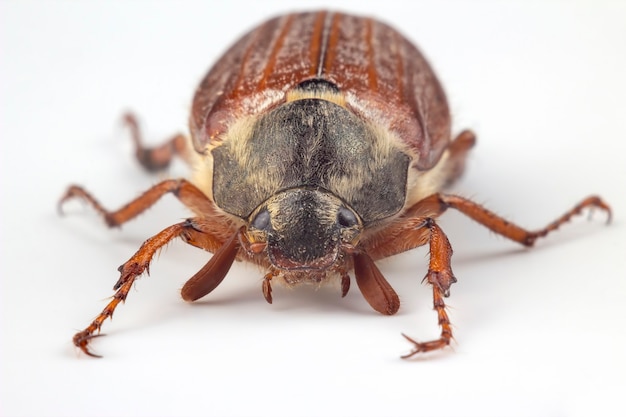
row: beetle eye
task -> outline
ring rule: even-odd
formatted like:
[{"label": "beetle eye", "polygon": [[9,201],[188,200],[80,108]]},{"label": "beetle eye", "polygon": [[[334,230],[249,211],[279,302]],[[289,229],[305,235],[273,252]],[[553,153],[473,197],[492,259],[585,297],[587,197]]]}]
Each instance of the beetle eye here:
[{"label": "beetle eye", "polygon": [[358,221],[354,213],[350,210],[344,207],[340,207],[337,217],[338,224],[344,227],[351,227],[357,225]]},{"label": "beetle eye", "polygon": [[270,221],[270,215],[268,211],[267,210],[263,210],[258,213],[255,217],[251,223],[251,226],[256,229],[262,230],[266,229],[269,225]]}]

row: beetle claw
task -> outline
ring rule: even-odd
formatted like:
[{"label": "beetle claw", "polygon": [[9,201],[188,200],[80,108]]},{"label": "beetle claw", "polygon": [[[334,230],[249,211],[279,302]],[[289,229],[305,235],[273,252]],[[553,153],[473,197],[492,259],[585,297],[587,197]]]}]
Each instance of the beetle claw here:
[{"label": "beetle claw", "polygon": [[82,352],[91,357],[97,358],[101,358],[102,356],[94,353],[89,349],[88,345],[91,340],[97,337],[105,336],[105,334],[91,334],[87,331],[83,331],[76,334],[73,339],[74,345],[79,348]]},{"label": "beetle claw", "polygon": [[401,355],[401,359],[408,359],[418,354],[419,353],[423,352],[423,351],[420,346],[420,343],[416,341],[408,336],[402,332],[402,336],[407,340],[414,345],[413,349],[407,354],[403,355]]},{"label": "beetle claw", "polygon": [[413,350],[409,353],[401,356],[402,359],[408,359],[420,353],[430,352],[430,351],[443,349],[445,347],[449,345],[449,339],[444,337],[434,340],[426,342],[419,342],[410,337],[403,333],[402,332],[402,336],[408,341],[414,345]]}]

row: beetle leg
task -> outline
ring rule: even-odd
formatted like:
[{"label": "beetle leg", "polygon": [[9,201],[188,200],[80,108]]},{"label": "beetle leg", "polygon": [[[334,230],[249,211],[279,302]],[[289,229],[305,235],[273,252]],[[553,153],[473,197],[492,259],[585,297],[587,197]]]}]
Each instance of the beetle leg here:
[{"label": "beetle leg", "polygon": [[131,259],[122,265],[119,269],[121,275],[114,288],[116,291],[113,298],[96,318],[92,322],[89,326],[82,331],[74,335],[73,340],[74,344],[78,347],[86,354],[93,357],[100,357],[89,350],[88,345],[91,339],[99,335],[100,330],[103,323],[108,317],[112,317],[115,310],[119,303],[125,301],[130,290],[136,278],[141,275],[144,271],[148,272],[149,264],[152,258],[157,251],[173,239],[178,237],[189,227],[183,222],[171,226],[145,241],[140,248]]},{"label": "beetle leg", "polygon": [[464,130],[451,142],[447,148],[449,153],[448,160],[446,163],[449,166],[446,181],[446,185],[449,185],[461,176],[465,168],[465,164],[469,150],[473,147],[476,141],[476,137],[474,133],[468,130]]},{"label": "beetle leg", "polygon": [[[207,249],[220,246],[227,247],[225,253],[232,245],[232,238],[224,244],[221,240],[207,231],[199,230],[194,218],[168,227],[144,242],[137,252],[125,263],[119,267],[120,277],[114,287],[116,291],[111,300],[98,316],[94,319],[90,325],[82,331],[74,335],[73,342],[78,347],[87,355],[95,357],[100,357],[91,352],[88,345],[91,339],[98,336],[103,323],[107,318],[112,317],[115,310],[119,303],[125,301],[130,290],[136,279],[145,272],[149,274],[149,266],[152,259],[157,252],[175,238],[181,238],[188,243]],[[212,290],[220,283],[221,279],[213,279],[214,284]],[[195,277],[207,269],[206,265]],[[206,281],[211,281],[211,277],[207,280],[207,274],[203,274]],[[237,231],[233,239],[236,240]]]},{"label": "beetle leg", "polygon": [[[439,349],[449,345],[452,335],[449,318],[445,310],[445,305],[443,297],[449,296],[449,288],[456,280],[451,269],[451,262],[452,249],[448,240],[444,233],[430,217],[425,223],[430,230],[430,261],[428,273],[425,278],[433,287],[434,308],[437,312],[439,324],[442,329],[440,338],[431,342],[419,343],[405,335],[402,335],[414,345],[414,350],[402,358],[408,358],[418,353]],[[544,237],[549,233],[557,229],[563,224],[569,221],[573,216],[578,215],[586,208],[598,208],[607,211],[609,222],[611,218],[611,208],[598,197],[592,196],[585,199],[547,226],[536,231],[528,231],[498,216],[481,206],[469,200],[453,195],[438,194],[428,199],[435,197],[439,200],[441,213],[448,207],[454,208],[493,231],[526,246],[532,246],[537,238]]]},{"label": "beetle leg", "polygon": [[554,221],[543,228],[533,231],[526,230],[506,220],[490,211],[478,204],[458,196],[443,194],[433,196],[437,198],[442,206],[442,211],[449,207],[456,209],[496,233],[526,246],[532,246],[538,238],[544,237],[551,232],[556,230],[562,225],[570,221],[572,217],[581,214],[583,210],[596,208],[607,212],[608,217],[607,221],[611,222],[611,210],[609,206],[597,196],[591,196],[586,198],[565,213]]},{"label": "beetle leg", "polygon": [[147,148],[143,146],[141,135],[137,120],[133,113],[126,113],[123,118],[125,123],[130,129],[133,142],[135,146],[135,152],[136,158],[139,162],[147,171],[154,172],[162,170],[168,167],[172,159],[176,155],[181,156],[186,163],[190,165],[187,138],[181,134],[176,135],[163,144],[153,148]]},{"label": "beetle leg", "polygon": [[347,271],[343,270],[341,272],[340,270],[341,282],[341,297],[343,298],[348,294],[350,287],[350,277]]},{"label": "beetle leg", "polygon": [[262,289],[265,300],[270,304],[273,302],[271,282],[272,278],[273,278],[279,274],[279,272],[273,269],[264,276],[264,277],[262,285]]},{"label": "beetle leg", "polygon": [[451,285],[457,281],[452,272],[451,265],[452,248],[447,237],[443,231],[435,222],[432,218],[426,218],[423,222],[423,228],[426,228],[429,232],[430,255],[429,268],[424,280],[431,284],[433,291],[433,304],[438,316],[438,322],[441,327],[441,334],[439,339],[426,342],[418,342],[403,334],[405,338],[414,344],[414,349],[408,354],[401,357],[405,359],[409,358],[420,352],[426,352],[441,349],[449,345],[452,336],[452,332],[449,318],[446,311],[446,306],[443,298],[449,296],[449,290]]},{"label": "beetle leg", "polygon": [[90,205],[102,216],[109,227],[118,227],[140,214],[156,203],[162,196],[168,193],[172,193],[186,206],[196,213],[206,217],[209,217],[217,213],[214,203],[201,191],[191,183],[183,179],[176,180],[172,179],[160,182],[146,191],[140,196],[116,211],[108,211],[88,192],[80,186],[72,185],[68,189],[59,202],[58,207],[59,211],[62,215],[62,207],[65,202],[72,199],[77,198],[84,200]]},{"label": "beetle leg", "polygon": [[377,237],[365,245],[365,251],[375,260],[401,253],[425,244],[427,240],[425,235],[411,233],[411,230],[418,226],[424,217],[436,218],[449,208],[455,209],[496,233],[526,246],[532,246],[538,238],[544,237],[551,232],[556,230],[562,225],[568,222],[575,216],[581,214],[583,210],[596,208],[607,212],[608,217],[607,222],[611,222],[611,208],[597,196],[587,197],[560,217],[545,227],[534,231],[527,230],[499,216],[473,201],[458,196],[447,194],[434,194],[421,200],[406,211],[396,224],[386,229],[383,236]]},{"label": "beetle leg", "polygon": [[450,263],[452,252],[448,239],[433,219],[449,208],[454,208],[491,230],[507,238],[527,246],[532,246],[536,240],[557,229],[587,208],[597,208],[607,212],[609,222],[611,218],[611,208],[597,196],[588,197],[544,228],[534,231],[528,231],[500,217],[478,204],[458,196],[443,194],[435,194],[418,202],[406,212],[396,225],[385,230],[385,235],[375,238],[368,244],[364,244],[364,252],[369,254],[373,259],[380,259],[409,250],[429,242],[430,246],[430,259],[429,270],[425,278],[433,287],[434,305],[442,331],[439,339],[423,343],[419,343],[405,335],[407,339],[415,345],[414,350],[403,358],[408,358],[420,352],[426,352],[447,346],[452,338],[452,333],[443,298],[448,296],[450,285],[456,281],[452,272]]},{"label": "beetle leg", "polygon": [[398,296],[377,267],[375,263],[367,253],[363,252],[356,252],[353,256],[354,267],[356,282],[363,296],[373,309],[384,315],[392,315],[396,313],[400,306],[400,301]]},{"label": "beetle leg", "polygon": [[181,291],[182,298],[186,301],[194,301],[208,294],[216,288],[222,281],[230,269],[235,259],[240,246],[238,236],[239,232],[232,235],[214,254],[205,266],[186,282]]}]

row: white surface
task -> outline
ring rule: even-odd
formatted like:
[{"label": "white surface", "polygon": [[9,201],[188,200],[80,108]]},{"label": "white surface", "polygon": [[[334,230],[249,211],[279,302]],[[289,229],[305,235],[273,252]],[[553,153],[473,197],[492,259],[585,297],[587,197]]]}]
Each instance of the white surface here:
[{"label": "white surface", "polygon": [[[261,298],[261,273],[252,267],[236,266],[219,289],[198,304],[182,302],[177,289],[208,259],[206,254],[180,243],[172,244],[152,266],[152,276],[140,278],[135,289],[92,347],[105,358],[97,360],[78,355],[70,340],[102,308],[117,277],[116,269],[148,236],[188,215],[171,197],[120,230],[107,230],[91,210],[69,203],[65,219],[57,216],[54,205],[68,184],[78,181],[110,208],[121,205],[158,180],[142,172],[132,158],[128,133],[119,126],[119,116],[128,108],[138,111],[151,144],[184,129],[193,88],[213,61],[240,34],[268,16],[292,9],[294,2],[115,2],[0,2],[1,156],[1,346],[0,414],[7,416],[217,415],[325,416],[478,415],[624,415],[626,284],[625,238],[626,126],[626,9],[623,2],[377,2],[330,2],[332,7],[382,17],[418,43],[446,85],[457,129],[470,126],[480,138],[463,180],[453,188],[526,227],[541,227],[587,194],[599,193],[613,206],[615,222],[607,228],[600,213],[589,223],[582,218],[527,251],[497,237],[454,212],[440,220],[455,247],[454,266],[458,281],[449,300],[456,339],[453,349],[408,362],[398,358],[410,348],[399,332],[424,340],[439,334],[428,288],[419,284],[427,268],[424,248],[382,263],[382,270],[401,295],[403,306],[396,317],[382,317],[371,311],[355,287],[344,301],[333,289],[276,290],[272,307]],[[300,8],[318,8],[329,4],[301,1]],[[177,164],[171,175],[185,175],[184,166]]]}]

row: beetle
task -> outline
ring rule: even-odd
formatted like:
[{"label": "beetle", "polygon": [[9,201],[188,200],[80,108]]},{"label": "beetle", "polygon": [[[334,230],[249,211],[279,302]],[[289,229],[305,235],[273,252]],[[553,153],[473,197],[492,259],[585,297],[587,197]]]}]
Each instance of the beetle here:
[{"label": "beetle", "polygon": [[96,356],[90,349],[90,340],[99,335],[102,324],[126,298],[135,280],[147,270],[155,252],[176,238],[214,254],[202,268],[184,284],[181,298],[191,302],[207,295],[221,283],[236,259],[256,263],[266,270],[261,289],[266,300],[272,304],[272,283],[294,285],[339,280],[342,297],[348,293],[352,274],[365,300],[379,313],[392,316],[401,307],[398,296],[374,262],[428,244],[431,254],[424,281],[430,284],[441,333],[438,339],[420,342],[403,334],[413,348],[404,358],[447,347],[453,336],[444,300],[456,280],[451,267],[452,247],[435,219],[452,207],[494,232],[528,247],[589,207],[604,210],[611,219],[611,208],[598,196],[587,197],[545,228],[530,232],[502,218],[473,201],[441,191],[463,173],[466,158],[475,141],[475,134],[465,130],[452,139],[450,113],[442,86],[419,50],[399,32],[375,19],[325,11],[287,14],[267,21],[240,38],[213,66],[195,91],[189,123],[191,136],[178,135],[156,148],[144,148],[136,119],[131,113],[125,117],[135,144],[137,160],[150,171],[165,169],[175,156],[180,156],[194,168],[193,179],[167,179],[116,211],[108,211],[81,186],[70,186],[59,202],[59,208],[70,199],[83,199],[99,213],[110,227],[121,226],[157,202],[165,194],[174,194],[195,216],[166,228],[144,242],[137,252],[119,268],[120,275],[113,298],[91,324],[72,338],[75,345],[87,355]]}]

